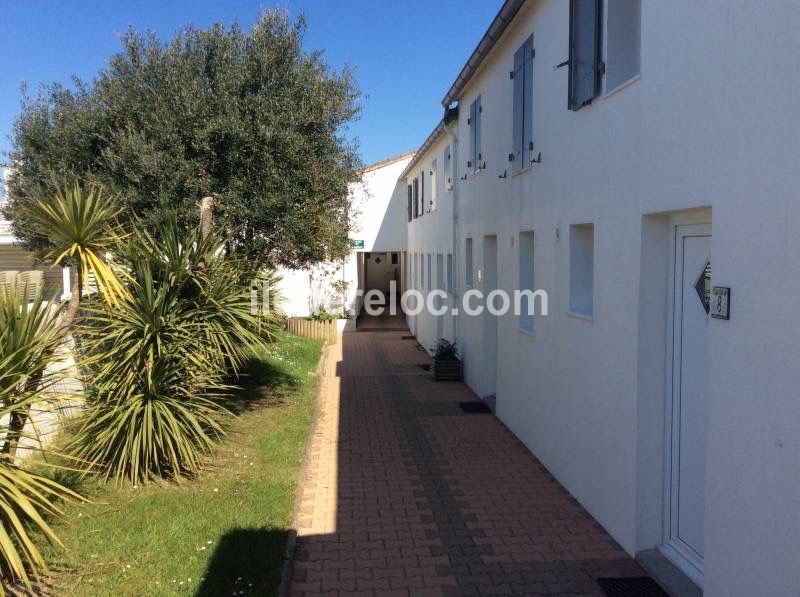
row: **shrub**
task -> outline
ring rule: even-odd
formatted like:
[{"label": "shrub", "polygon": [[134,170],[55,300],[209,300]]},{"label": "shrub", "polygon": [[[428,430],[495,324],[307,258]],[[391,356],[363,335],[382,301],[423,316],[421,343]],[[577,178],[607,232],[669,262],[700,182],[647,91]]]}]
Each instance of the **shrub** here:
[{"label": "shrub", "polygon": [[195,474],[223,432],[223,421],[229,414],[220,401],[231,388],[224,382],[228,375],[237,373],[248,355],[249,348],[258,341],[246,275],[241,265],[224,257],[223,243],[213,238],[201,239],[197,231],[182,232],[174,216],[169,217],[152,233],[140,229],[120,251],[119,260],[125,265],[131,279],[129,293],[116,308],[98,300],[90,303],[76,330],[86,371],[87,407],[81,414],[76,435],[69,447],[75,456],[88,462],[106,478],[142,483],[159,476],[176,479]]},{"label": "shrub", "polygon": [[444,338],[440,338],[433,347],[434,358],[437,360],[458,360],[459,356],[459,352],[456,343],[450,341]]},{"label": "shrub", "polygon": [[45,519],[49,516],[61,514],[57,504],[61,499],[80,499],[78,495],[50,479],[26,470],[17,463],[14,457],[17,444],[21,438],[33,404],[40,406],[53,398],[50,392],[57,376],[47,365],[59,344],[60,311],[43,300],[41,292],[37,293],[33,301],[28,303],[28,291],[20,293],[15,288],[0,288],[0,422],[0,436],[4,440],[0,457],[0,572],[4,583],[21,583],[31,590],[31,580],[46,569],[45,562],[32,537],[37,531],[56,545],[61,543]]}]

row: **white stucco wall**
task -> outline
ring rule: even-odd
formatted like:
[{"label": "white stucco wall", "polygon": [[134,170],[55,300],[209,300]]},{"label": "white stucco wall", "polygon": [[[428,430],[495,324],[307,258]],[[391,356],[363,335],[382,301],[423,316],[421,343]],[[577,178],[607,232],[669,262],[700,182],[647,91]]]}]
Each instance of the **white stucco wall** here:
[{"label": "white stucco wall", "polygon": [[[528,1],[460,98],[458,178],[466,171],[469,104],[479,92],[482,97],[482,150],[488,169],[458,181],[458,243],[448,247],[452,218],[425,215],[408,226],[409,254],[438,250],[456,252],[460,293],[464,291],[464,238],[473,237],[475,269],[482,268],[482,236],[496,235],[499,261],[498,284],[509,291],[518,286],[518,232],[535,231],[536,286],[549,291],[550,316],[537,318],[534,336],[521,332],[513,314],[498,321],[497,386],[488,388],[481,320],[459,316],[458,339],[464,354],[466,381],[481,397],[496,389],[498,415],[632,555],[659,542],[663,464],[665,301],[667,252],[665,213],[703,207],[713,213],[713,283],[733,288],[732,320],[709,322],[704,589],[711,596],[800,595],[797,538],[800,534],[800,371],[798,367],[800,316],[789,305],[800,290],[800,205],[797,199],[797,165],[800,161],[800,119],[794,105],[800,94],[800,4],[787,2],[642,2],[641,79],[577,112],[567,111],[567,69],[552,69],[567,57],[569,5],[559,0]],[[512,87],[509,77],[515,49],[534,33],[534,142],[544,161],[513,177],[507,160],[512,136]],[[569,279],[569,225],[590,222],[595,225],[594,320],[580,319],[567,314]],[[428,343],[431,323],[416,317],[416,334]]]},{"label": "white stucco wall", "polygon": [[405,186],[397,179],[413,157],[410,152],[364,169],[361,181],[350,186],[350,193],[352,204],[352,227],[350,239],[363,241],[363,248],[354,249],[343,263],[325,263],[300,270],[278,269],[282,279],[280,289],[283,299],[281,307],[288,316],[308,316],[313,306],[327,295],[331,295],[330,286],[334,280],[342,280],[348,283],[345,303],[352,312],[356,306],[355,298],[359,283],[359,253],[377,251],[383,252],[390,251],[402,253],[406,247],[406,205]]}]

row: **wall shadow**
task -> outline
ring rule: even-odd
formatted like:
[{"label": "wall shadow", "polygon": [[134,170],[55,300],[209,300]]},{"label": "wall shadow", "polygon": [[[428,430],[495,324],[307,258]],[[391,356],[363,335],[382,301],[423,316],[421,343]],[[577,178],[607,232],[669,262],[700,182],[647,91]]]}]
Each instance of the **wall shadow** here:
[{"label": "wall shadow", "polygon": [[214,597],[239,593],[249,595],[264,595],[275,594],[281,575],[281,565],[264,566],[265,562],[273,563],[282,561],[288,534],[288,529],[268,529],[235,529],[225,534],[216,546],[202,581],[195,593],[197,597]]}]

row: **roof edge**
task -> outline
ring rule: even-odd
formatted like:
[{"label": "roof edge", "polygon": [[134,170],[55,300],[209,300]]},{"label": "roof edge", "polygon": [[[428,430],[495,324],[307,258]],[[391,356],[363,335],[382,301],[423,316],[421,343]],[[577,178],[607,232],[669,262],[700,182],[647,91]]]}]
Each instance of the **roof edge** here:
[{"label": "roof edge", "polygon": [[414,157],[417,151],[411,150],[385,159],[366,166],[359,170],[359,174],[364,174],[381,168],[410,157]]},{"label": "roof edge", "polygon": [[414,157],[401,174],[399,179],[405,179],[409,172],[418,164],[422,157],[426,152],[439,138],[445,134],[445,125],[444,120],[440,120],[434,129],[429,135],[417,151]]},{"label": "roof edge", "polygon": [[501,37],[525,2],[525,0],[506,0],[463,67],[442,101],[442,105],[446,108],[456,101],[479,68]]}]

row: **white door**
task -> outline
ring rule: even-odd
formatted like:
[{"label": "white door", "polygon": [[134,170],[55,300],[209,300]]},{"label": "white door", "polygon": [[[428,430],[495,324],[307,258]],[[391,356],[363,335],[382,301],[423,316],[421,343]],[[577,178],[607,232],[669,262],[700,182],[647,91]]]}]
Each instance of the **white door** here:
[{"label": "white door", "polygon": [[711,226],[707,224],[675,225],[671,332],[671,367],[667,435],[667,470],[665,521],[665,552],[691,577],[702,586],[704,547],[706,404],[709,317],[708,308],[711,286]]}]

